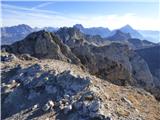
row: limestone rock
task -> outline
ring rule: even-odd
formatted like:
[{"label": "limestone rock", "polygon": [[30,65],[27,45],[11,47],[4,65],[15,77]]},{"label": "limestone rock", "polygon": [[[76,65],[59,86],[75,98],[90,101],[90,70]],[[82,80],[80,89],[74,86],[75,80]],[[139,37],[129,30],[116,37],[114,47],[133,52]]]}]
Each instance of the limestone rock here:
[{"label": "limestone rock", "polygon": [[68,114],[68,112],[72,110],[72,105],[67,105],[69,106],[65,106],[64,109],[64,114]]},{"label": "limestone rock", "polygon": [[32,110],[36,110],[39,106],[40,105],[36,104],[32,107]]},{"label": "limestone rock", "polygon": [[42,108],[43,111],[45,112],[49,110],[50,108],[51,107],[47,104],[45,104]]},{"label": "limestone rock", "polygon": [[146,62],[135,52],[132,50],[130,50],[128,46],[123,44],[117,43],[111,43],[113,44],[98,47],[96,46],[87,44],[83,45],[76,46],[72,48],[72,52],[80,59],[82,64],[88,69],[91,74],[95,75],[100,78],[102,78],[117,85],[123,85],[121,86],[128,85],[140,87],[141,87],[151,92],[153,89],[155,85],[152,74],[151,73]]},{"label": "limestone rock", "polygon": [[13,54],[8,53],[6,52],[2,52],[1,57],[1,61],[4,62],[12,62],[10,61],[14,60],[18,58]]},{"label": "limestone rock", "polygon": [[16,42],[9,46],[4,46],[5,49],[6,47],[6,51],[11,52],[17,54],[28,54],[35,57],[42,59],[48,58],[51,59],[56,59],[66,61],[71,61],[73,63],[79,63],[79,59],[72,53],[69,47],[64,44],[52,33],[44,31],[40,31],[38,32],[34,32],[30,34],[24,39],[21,41]]},{"label": "limestone rock", "polygon": [[51,100],[49,100],[42,108],[43,111],[45,112],[53,108],[54,106],[54,102]]},{"label": "limestone rock", "polygon": [[90,111],[95,112],[99,110],[101,106],[101,105],[100,101],[94,100],[96,101],[94,101],[90,104],[88,108],[89,108]]}]

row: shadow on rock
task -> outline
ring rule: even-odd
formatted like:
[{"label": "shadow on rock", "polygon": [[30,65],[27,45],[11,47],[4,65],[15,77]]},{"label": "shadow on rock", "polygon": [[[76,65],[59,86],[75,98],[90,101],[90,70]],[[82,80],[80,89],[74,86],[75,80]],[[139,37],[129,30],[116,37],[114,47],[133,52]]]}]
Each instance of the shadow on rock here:
[{"label": "shadow on rock", "polygon": [[[56,74],[54,70],[50,71],[46,71],[38,64],[36,64],[24,69],[20,69],[10,80],[11,81],[5,85],[9,85],[8,86],[4,88],[4,94],[8,94],[8,96],[3,99],[2,103],[2,119],[8,118],[17,114],[26,118],[27,119],[32,119],[36,117],[39,117],[45,113],[49,112],[50,111],[54,111],[57,115],[58,117],[58,111],[64,111],[64,113],[68,113],[72,108],[71,104],[73,101],[74,103],[76,98],[81,92],[86,91],[87,87],[89,86],[90,82],[89,78],[82,78],[78,76],[73,75],[70,71],[65,71],[61,73],[57,74]],[[12,88],[9,87],[13,84],[13,80],[15,84],[19,84],[16,87]],[[6,89],[11,89],[10,94],[6,93]]]}]

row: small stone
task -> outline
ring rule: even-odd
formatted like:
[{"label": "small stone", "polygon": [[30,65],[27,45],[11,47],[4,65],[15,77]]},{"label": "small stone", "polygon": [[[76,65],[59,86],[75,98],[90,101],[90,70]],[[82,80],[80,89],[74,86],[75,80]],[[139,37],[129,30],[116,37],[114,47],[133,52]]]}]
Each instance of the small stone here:
[{"label": "small stone", "polygon": [[47,104],[45,104],[42,108],[43,111],[45,112],[49,110],[50,108],[51,107]]},{"label": "small stone", "polygon": [[59,107],[61,111],[62,110],[64,109],[64,105],[60,105]]},{"label": "small stone", "polygon": [[138,113],[139,113],[139,110],[137,109],[134,110]]},{"label": "small stone", "polygon": [[128,111],[123,108],[119,107],[118,106],[117,111],[118,116],[123,116],[124,117],[129,116],[130,112],[129,114],[129,111]]},{"label": "small stone", "polygon": [[19,75],[21,78],[24,74],[25,73],[20,73]]},{"label": "small stone", "polygon": [[1,86],[4,87],[7,85],[5,83],[1,83]]},{"label": "small stone", "polygon": [[108,116],[104,119],[107,120],[112,120],[112,118]]},{"label": "small stone", "polygon": [[70,111],[72,110],[72,105],[67,105],[69,106],[65,106],[64,109],[64,114],[66,114]]},{"label": "small stone", "polygon": [[107,110],[109,108],[109,104],[105,103],[107,104],[104,104],[104,106]]},{"label": "small stone", "polygon": [[75,102],[74,104],[73,102],[73,107],[77,110],[81,109],[83,105],[83,103],[81,102]]},{"label": "small stone", "polygon": [[101,105],[100,101],[96,100],[97,101],[94,101],[90,104],[89,109],[91,111],[95,112],[99,110],[101,106]]},{"label": "small stone", "polygon": [[50,107],[54,107],[54,103],[51,99],[50,101],[49,99],[48,104]]},{"label": "small stone", "polygon": [[128,105],[132,106],[132,105],[131,101],[124,97],[122,97],[122,100],[126,102],[127,104],[128,102]]},{"label": "small stone", "polygon": [[66,99],[62,99],[61,102],[62,104],[67,105],[69,101]]},{"label": "small stone", "polygon": [[68,99],[69,101],[70,97],[69,95],[68,95],[64,95],[64,99]]},{"label": "small stone", "polygon": [[97,113],[95,117],[92,118],[95,120],[106,120],[104,115],[98,114]]},{"label": "small stone", "polygon": [[1,61],[8,62],[13,61],[11,60],[16,59],[16,56],[13,54],[3,54],[5,55],[1,55]]},{"label": "small stone", "polygon": [[17,82],[14,80],[9,81],[10,84],[15,84]]},{"label": "small stone", "polygon": [[7,88],[11,88],[11,84],[6,84],[5,87]]},{"label": "small stone", "polygon": [[44,80],[47,81],[50,79],[47,77],[45,77]]},{"label": "small stone", "polygon": [[91,92],[87,92],[89,93],[84,94],[83,99],[88,101],[92,101],[94,98],[93,94]]},{"label": "small stone", "polygon": [[38,108],[38,104],[37,104],[33,106],[32,109],[33,110],[37,109]]},{"label": "small stone", "polygon": [[20,85],[20,83],[19,83],[15,86],[19,87]]}]

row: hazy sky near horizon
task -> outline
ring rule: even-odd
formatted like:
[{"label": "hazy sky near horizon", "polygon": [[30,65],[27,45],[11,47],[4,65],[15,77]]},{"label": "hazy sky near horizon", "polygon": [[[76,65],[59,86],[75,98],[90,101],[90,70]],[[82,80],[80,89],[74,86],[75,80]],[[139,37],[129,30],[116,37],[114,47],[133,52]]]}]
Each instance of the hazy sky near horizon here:
[{"label": "hazy sky near horizon", "polygon": [[77,2],[72,1],[68,2],[63,1],[59,2],[53,1],[28,1],[4,2],[4,0],[1,4],[2,11],[2,26],[11,26],[19,24],[27,24],[33,27],[41,27],[48,26],[57,27],[68,26],[72,26],[75,24],[81,24],[85,27],[107,27],[112,30],[123,26],[127,24],[131,25],[132,27],[136,29],[149,30],[160,30],[160,7],[158,1],[148,2],[125,2],[115,1],[113,2],[109,1],[97,2],[99,1],[91,2],[84,2],[86,1],[80,2],[81,1]]}]

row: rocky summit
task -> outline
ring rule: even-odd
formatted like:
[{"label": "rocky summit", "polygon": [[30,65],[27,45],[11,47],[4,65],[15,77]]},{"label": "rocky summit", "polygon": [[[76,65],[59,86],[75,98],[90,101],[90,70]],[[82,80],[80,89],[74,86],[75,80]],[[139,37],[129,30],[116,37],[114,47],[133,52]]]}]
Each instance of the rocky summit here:
[{"label": "rocky summit", "polygon": [[53,33],[47,32],[43,30],[42,31],[36,32],[34,32],[29,35],[24,39],[21,41],[16,42],[9,46],[2,46],[2,49],[6,49],[6,51],[11,52],[15,54],[28,54],[37,58],[44,59],[42,58],[47,58],[52,59],[52,58],[61,60],[68,61],[75,63],[78,63],[79,61],[74,54],[73,55],[69,47],[62,43]]},{"label": "rocky summit", "polygon": [[[159,120],[160,116],[160,105],[159,101],[160,97],[160,84],[158,74],[159,67],[150,63],[151,59],[147,60],[146,51],[154,58],[157,56],[152,54],[152,49],[143,49],[135,50],[126,44],[120,42],[110,41],[99,36],[84,35],[78,28],[69,28],[65,27],[60,29],[55,33],[48,32],[44,30],[32,33],[22,40],[9,45],[5,45],[1,46],[1,90],[2,104],[1,102],[2,110],[2,119],[9,120],[69,120]],[[152,60],[158,64],[158,58]],[[127,42],[129,38],[121,40]]]},{"label": "rocky summit", "polygon": [[136,120],[134,119],[143,120],[158,120],[160,116],[160,105],[158,101],[149,93],[139,88],[131,87],[127,87],[118,86],[89,74],[88,72],[84,70],[79,66],[61,61],[52,59],[38,60],[39,59],[29,60],[22,60],[16,57],[12,60],[1,63],[2,69],[2,119],[11,120],[15,119],[20,120],[29,119],[48,120],[52,119],[69,120],[82,120],[80,119],[89,120],[117,120],[121,119],[128,120]]}]

